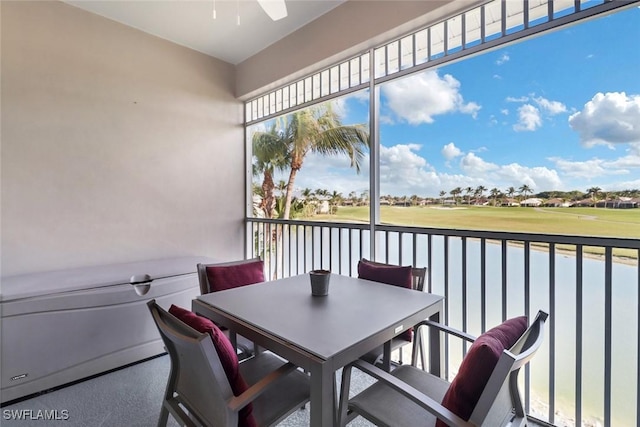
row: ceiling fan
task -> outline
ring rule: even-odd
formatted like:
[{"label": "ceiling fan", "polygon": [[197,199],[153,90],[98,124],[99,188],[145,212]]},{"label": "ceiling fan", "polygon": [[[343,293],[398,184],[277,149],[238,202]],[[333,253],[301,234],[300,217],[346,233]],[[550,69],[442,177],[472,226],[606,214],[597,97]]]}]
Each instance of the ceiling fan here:
[{"label": "ceiling fan", "polygon": [[257,0],[258,3],[270,18],[275,21],[279,20],[287,16],[287,9],[286,5],[285,0]]}]

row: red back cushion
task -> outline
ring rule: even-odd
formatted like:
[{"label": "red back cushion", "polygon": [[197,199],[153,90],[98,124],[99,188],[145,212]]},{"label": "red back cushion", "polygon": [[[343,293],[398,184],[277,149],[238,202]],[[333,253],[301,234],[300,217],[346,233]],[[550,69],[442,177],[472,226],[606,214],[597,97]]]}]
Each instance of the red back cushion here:
[{"label": "red back cushion", "polygon": [[[442,405],[458,415],[465,420],[469,419],[504,349],[510,349],[527,329],[527,316],[521,316],[510,319],[479,336],[472,345],[462,362],[458,373],[450,385],[442,401]],[[438,419],[436,427],[447,427],[444,422]]]},{"label": "red back cushion", "polygon": [[[185,309],[172,304],[168,312],[200,333],[208,333],[211,337],[234,395],[238,396],[249,388],[239,371],[239,362],[235,351],[230,341],[216,325],[210,320]],[[238,427],[255,427],[256,423],[252,413],[253,407],[250,403],[239,412]]]},{"label": "red back cushion", "polygon": [[265,281],[264,274],[264,264],[262,260],[233,265],[221,266],[207,266],[206,271],[210,288],[209,291],[214,292],[252,284],[263,282]]},{"label": "red back cushion", "polygon": [[[412,289],[412,266],[396,266],[371,262],[364,259],[358,262],[358,277],[364,279],[401,287]],[[411,342],[413,330],[410,329],[401,333],[400,337]]]}]

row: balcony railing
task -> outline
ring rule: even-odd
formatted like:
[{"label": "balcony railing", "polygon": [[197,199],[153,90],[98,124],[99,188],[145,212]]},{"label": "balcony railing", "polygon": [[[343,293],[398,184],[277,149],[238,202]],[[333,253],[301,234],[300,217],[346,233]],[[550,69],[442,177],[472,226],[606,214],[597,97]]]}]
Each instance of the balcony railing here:
[{"label": "balcony railing", "polygon": [[[640,304],[640,240],[630,239],[442,229],[376,225],[373,232],[368,224],[291,221],[251,218],[247,220],[249,256],[260,256],[265,262],[265,270],[271,279],[305,273],[312,269],[325,268],[335,273],[356,276],[358,259],[374,258],[378,261],[428,268],[427,291],[446,296],[445,321],[449,325],[477,335],[508,318],[524,314],[532,316],[541,308],[549,313],[548,330],[545,346],[523,374],[523,386],[527,412],[536,419],[556,425],[611,426],[639,426],[640,318],[637,311]],[[454,375],[467,348],[445,340],[445,374],[449,379]]]}]

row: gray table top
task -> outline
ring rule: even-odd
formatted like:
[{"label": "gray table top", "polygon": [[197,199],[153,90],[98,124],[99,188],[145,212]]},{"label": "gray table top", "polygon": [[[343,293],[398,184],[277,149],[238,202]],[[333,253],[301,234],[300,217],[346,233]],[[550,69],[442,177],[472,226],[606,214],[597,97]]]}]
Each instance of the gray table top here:
[{"label": "gray table top", "polygon": [[331,274],[329,296],[320,297],[311,295],[309,274],[305,274],[288,278],[202,295],[198,299],[240,320],[244,321],[326,360],[367,338],[387,328],[395,330],[400,326],[405,330],[414,325],[402,325],[402,320],[438,303],[444,297],[403,288],[335,274]]}]

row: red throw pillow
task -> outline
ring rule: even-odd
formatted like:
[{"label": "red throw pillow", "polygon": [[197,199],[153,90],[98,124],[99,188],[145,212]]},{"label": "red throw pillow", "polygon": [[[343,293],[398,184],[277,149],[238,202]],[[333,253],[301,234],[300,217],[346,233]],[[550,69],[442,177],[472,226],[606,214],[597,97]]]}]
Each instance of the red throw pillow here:
[{"label": "red throw pillow", "polygon": [[[235,351],[230,341],[216,325],[210,320],[185,309],[172,304],[168,312],[181,321],[201,333],[208,333],[211,337],[234,395],[237,396],[241,394],[249,388],[239,371],[239,362]],[[257,425],[252,413],[253,408],[251,403],[239,411],[238,427],[256,427]]]},{"label": "red throw pillow", "polygon": [[[364,279],[396,286],[412,289],[412,266],[398,266],[376,263],[364,259],[358,262],[358,277]],[[412,341],[413,331],[414,330],[410,329],[403,332],[400,337],[408,341]]]},{"label": "red throw pillow", "polygon": [[[527,329],[527,316],[521,316],[510,319],[479,336],[471,346],[466,356],[463,360],[458,373],[450,385],[442,401],[442,405],[464,419],[468,421],[504,349],[510,349]],[[435,427],[446,427],[444,421],[438,420]]]},{"label": "red throw pillow", "polygon": [[261,260],[234,265],[220,266],[211,265],[206,267],[206,271],[210,288],[210,292],[214,292],[252,284],[263,282],[265,281],[264,274],[264,264]]}]

